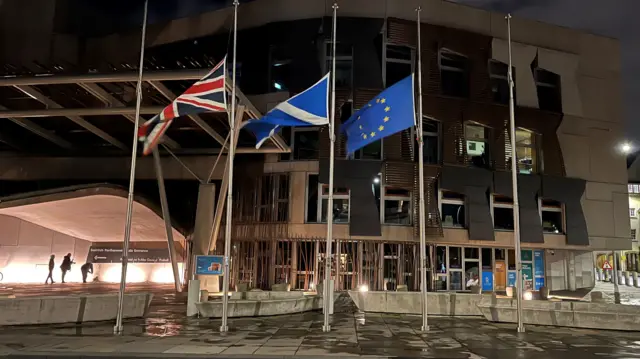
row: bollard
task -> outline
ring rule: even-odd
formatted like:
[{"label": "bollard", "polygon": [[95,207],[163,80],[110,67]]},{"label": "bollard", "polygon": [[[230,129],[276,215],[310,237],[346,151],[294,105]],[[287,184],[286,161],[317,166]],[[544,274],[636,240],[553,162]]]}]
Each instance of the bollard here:
[{"label": "bollard", "polygon": [[625,285],[626,280],[625,279],[624,272],[620,272],[622,271],[618,272],[618,284],[621,285]]},{"label": "bollard", "polygon": [[597,268],[597,280],[600,281],[604,281],[604,272],[601,268]]},{"label": "bollard", "polygon": [[604,271],[604,280],[605,282],[609,282],[611,279],[610,271]]},{"label": "bollard", "polygon": [[626,287],[627,286],[631,287],[635,284],[633,284],[633,280],[631,272],[626,271],[625,274]]},{"label": "bollard", "polygon": [[634,285],[636,288],[640,288],[640,286],[638,272],[632,272],[632,274],[634,281]]}]

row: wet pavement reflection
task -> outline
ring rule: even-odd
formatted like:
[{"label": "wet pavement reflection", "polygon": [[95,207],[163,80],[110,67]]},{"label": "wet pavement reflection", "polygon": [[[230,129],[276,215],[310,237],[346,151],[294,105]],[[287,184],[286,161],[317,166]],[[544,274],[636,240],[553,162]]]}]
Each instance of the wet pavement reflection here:
[{"label": "wet pavement reflection", "polygon": [[201,355],[206,357],[269,356],[287,357],[324,356],[346,357],[351,356],[491,359],[496,358],[546,358],[579,359],[602,358],[640,358],[640,333],[618,332],[551,327],[527,326],[527,333],[517,334],[514,325],[490,323],[482,319],[437,317],[429,318],[431,329],[428,333],[420,333],[421,318],[416,316],[363,313],[358,312],[347,296],[340,296],[335,308],[336,312],[332,317],[332,332],[322,333],[323,315],[317,312],[274,317],[252,318],[230,318],[230,333],[219,334],[220,321],[201,318],[188,318],[184,316],[185,294],[172,294],[170,288],[155,290],[156,294],[149,318],[125,321],[124,335],[113,335],[113,323],[93,323],[82,325],[58,325],[0,328],[0,356],[11,354],[33,354],[97,355],[112,356],[179,357],[185,354]]}]

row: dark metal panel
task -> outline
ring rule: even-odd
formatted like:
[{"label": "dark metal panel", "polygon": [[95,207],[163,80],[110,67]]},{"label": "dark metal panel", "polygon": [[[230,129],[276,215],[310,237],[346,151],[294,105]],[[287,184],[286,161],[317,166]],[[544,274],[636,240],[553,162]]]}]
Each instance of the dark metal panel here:
[{"label": "dark metal panel", "polygon": [[[351,236],[381,236],[380,216],[372,188],[373,179],[380,173],[382,163],[378,161],[350,160],[336,160],[334,170],[334,187],[345,187],[350,189],[350,212],[349,231]],[[329,179],[329,160],[321,160],[319,165],[319,181],[322,183],[328,183]]]},{"label": "dark metal panel", "polygon": [[[544,239],[538,203],[538,197],[540,193],[541,183],[540,175],[518,175],[518,194],[520,222],[520,236],[521,242],[530,243],[544,243]],[[494,172],[494,193],[510,197],[512,197],[512,184],[510,172]]]},{"label": "dark metal panel", "polygon": [[560,201],[564,204],[566,224],[566,232],[567,244],[572,245],[589,245],[589,241],[586,223],[581,203],[581,199],[586,187],[586,181],[582,179],[551,176],[542,176],[542,193],[544,198]]},{"label": "dark metal panel", "polygon": [[493,184],[493,179],[492,172],[483,169],[451,166],[444,166],[442,169],[440,188],[453,191],[464,194],[467,208],[467,224],[470,240],[495,240],[493,226],[488,197]]}]

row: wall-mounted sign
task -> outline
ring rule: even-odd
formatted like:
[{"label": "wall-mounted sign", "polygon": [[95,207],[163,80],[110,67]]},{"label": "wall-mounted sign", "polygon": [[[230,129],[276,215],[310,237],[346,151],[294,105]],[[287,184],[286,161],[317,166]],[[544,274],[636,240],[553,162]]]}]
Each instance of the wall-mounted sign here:
[{"label": "wall-mounted sign", "polygon": [[[168,248],[130,248],[128,252],[128,263],[169,263],[170,261]],[[90,247],[87,259],[87,262],[91,262],[96,264],[115,263],[120,263],[122,259],[123,248],[118,248],[106,247],[94,244]]]},{"label": "wall-mounted sign", "polygon": [[507,286],[510,287],[515,287],[517,274],[515,271],[509,271],[507,275]]},{"label": "wall-mounted sign", "polygon": [[544,264],[544,250],[535,250],[534,253],[534,290],[540,290],[540,288],[544,286],[545,281],[544,277],[545,273]]},{"label": "wall-mounted sign", "polygon": [[208,255],[201,255],[196,257],[196,275],[222,275],[224,270],[223,271],[224,256]]},{"label": "wall-mounted sign", "polygon": [[532,264],[530,263],[522,263],[522,273],[523,281],[524,285],[523,286],[524,290],[532,290],[533,288],[533,271]]}]

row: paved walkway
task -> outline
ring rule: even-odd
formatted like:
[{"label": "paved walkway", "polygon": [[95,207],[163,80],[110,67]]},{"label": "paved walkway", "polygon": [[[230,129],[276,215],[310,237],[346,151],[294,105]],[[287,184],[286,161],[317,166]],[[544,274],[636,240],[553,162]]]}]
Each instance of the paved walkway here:
[{"label": "paved walkway", "polygon": [[317,312],[278,317],[235,319],[230,320],[231,333],[219,334],[219,320],[187,318],[174,311],[175,305],[158,306],[149,319],[126,322],[124,335],[116,336],[112,334],[113,323],[99,323],[80,326],[66,325],[0,328],[0,356],[16,357],[23,355],[43,357],[57,355],[67,358],[92,357],[144,357],[148,358],[209,357],[233,358],[270,357],[402,357],[491,359],[540,358],[551,359],[640,358],[640,333],[631,333],[528,326],[525,334],[517,334],[513,325],[489,323],[481,319],[461,318],[430,318],[431,331],[425,334],[418,330],[421,321],[419,317],[381,314],[365,314],[354,312],[350,306],[342,306],[332,319],[332,333],[322,333],[322,314]]}]

